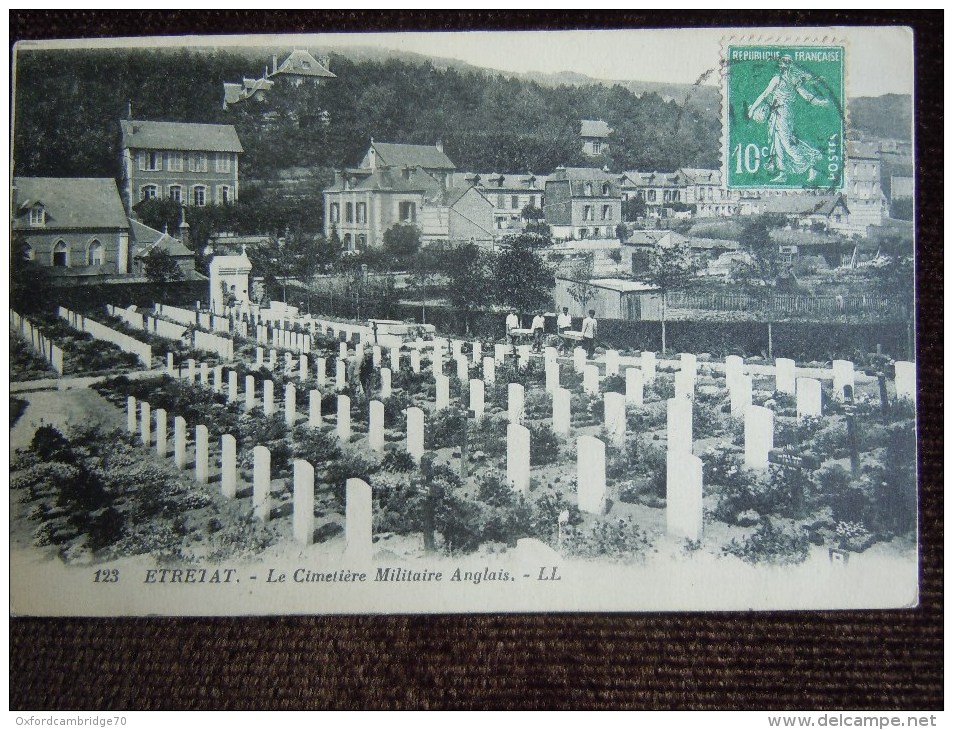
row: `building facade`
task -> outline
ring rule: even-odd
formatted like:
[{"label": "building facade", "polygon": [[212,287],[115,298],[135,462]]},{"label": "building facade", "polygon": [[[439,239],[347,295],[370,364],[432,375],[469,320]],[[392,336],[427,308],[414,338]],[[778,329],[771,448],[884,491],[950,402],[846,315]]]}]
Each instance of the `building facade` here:
[{"label": "building facade", "polygon": [[465,173],[455,175],[455,179],[462,176],[463,186],[474,186],[480,190],[493,206],[493,229],[500,235],[518,231],[523,228],[522,210],[528,206],[542,210],[545,202],[545,189],[546,177],[531,174],[517,175],[492,173],[486,174]]},{"label": "building facade", "polygon": [[123,195],[128,210],[140,201],[150,199],[171,199],[189,206],[202,207],[213,204],[227,204],[237,200],[239,193],[239,156],[243,151],[234,126],[189,123],[121,120],[121,160]]},{"label": "building facade", "polygon": [[886,196],[883,191],[881,179],[881,160],[877,144],[847,141],[847,158],[845,168],[845,194],[846,204],[850,211],[851,223],[856,226],[882,225],[884,218],[888,216],[889,207]]},{"label": "building facade", "polygon": [[581,120],[580,131],[580,135],[582,142],[583,153],[588,156],[593,157],[608,155],[609,151],[608,137],[613,131],[605,121],[601,120]]},{"label": "building facade", "polygon": [[251,99],[264,101],[269,91],[277,84],[286,84],[299,87],[303,84],[321,85],[325,80],[337,77],[330,70],[330,59],[328,55],[316,57],[304,49],[296,49],[279,65],[277,55],[273,55],[270,69],[266,66],[260,78],[243,78],[242,83],[223,83],[224,94],[223,109],[227,110],[229,106]]},{"label": "building facade", "polygon": [[617,177],[610,174],[607,169],[591,168],[572,168],[558,167],[546,181],[545,190],[544,215],[555,239],[560,240],[595,238],[614,238],[616,226],[622,221],[621,211],[622,197]]}]

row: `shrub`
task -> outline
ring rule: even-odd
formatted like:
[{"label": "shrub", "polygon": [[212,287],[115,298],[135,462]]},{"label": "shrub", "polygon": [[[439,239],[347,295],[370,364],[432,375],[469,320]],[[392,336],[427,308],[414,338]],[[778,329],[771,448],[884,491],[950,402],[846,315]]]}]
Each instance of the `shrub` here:
[{"label": "shrub", "polygon": [[713,405],[695,400],[692,407],[693,415],[692,427],[694,440],[719,435],[723,429],[723,419],[720,413],[720,409]]},{"label": "shrub", "polygon": [[373,476],[372,486],[374,503],[373,508],[374,528],[375,532],[393,532],[399,534],[407,534],[426,530],[428,521],[432,524],[432,516],[428,518],[428,511],[433,512],[428,503],[427,491],[419,480],[410,480],[405,476],[389,471],[381,471]]},{"label": "shrub", "polygon": [[31,441],[30,447],[42,461],[59,461],[68,462],[73,458],[70,449],[70,443],[62,433],[53,426],[45,425],[37,429]]},{"label": "shrub", "polygon": [[358,478],[370,483],[372,475],[377,473],[381,467],[380,463],[362,455],[344,452],[340,457],[326,464],[324,472],[321,477],[321,481],[331,486],[336,500],[339,506],[343,507],[346,502],[346,481],[350,478]]},{"label": "shrub", "polygon": [[294,458],[307,460],[314,464],[321,464],[340,458],[341,452],[337,438],[329,433],[299,425],[294,431],[292,451]]},{"label": "shrub", "polygon": [[785,489],[785,484],[775,478],[776,472],[771,472],[765,475],[758,475],[746,470],[739,476],[730,478],[729,482],[720,489],[717,504],[712,514],[715,518],[727,523],[734,524],[739,514],[753,510],[760,515],[778,514],[789,515],[793,514],[792,494]]},{"label": "shrub", "polygon": [[577,505],[571,502],[562,494],[549,485],[537,498],[532,506],[533,512],[531,528],[533,535],[541,539],[552,542],[558,532],[558,520],[561,513],[568,512],[567,526],[575,526],[583,523],[583,517]]},{"label": "shrub", "polygon": [[617,374],[615,375],[607,376],[602,382],[601,392],[606,393],[612,392],[615,393],[625,394],[626,390],[626,382],[624,376]]},{"label": "shrub", "polygon": [[457,406],[450,406],[434,414],[429,421],[425,430],[425,448],[430,449],[436,449],[459,446],[462,441],[463,424],[467,414]]},{"label": "shrub", "polygon": [[716,445],[705,450],[701,456],[703,464],[704,480],[705,484],[735,487],[743,485],[746,480],[742,468],[742,456],[739,450],[733,447],[725,445]]},{"label": "shrub", "polygon": [[402,449],[395,449],[386,453],[381,463],[381,467],[382,471],[395,473],[404,473],[414,471],[417,467],[416,463],[410,453]]},{"label": "shrub", "polygon": [[470,452],[483,451],[489,458],[496,458],[506,454],[507,446],[507,417],[503,413],[494,416],[486,415],[476,423],[470,434]]},{"label": "shrub", "polygon": [[571,555],[583,558],[596,558],[620,561],[630,561],[644,555],[651,543],[645,533],[628,519],[599,520],[588,528],[571,526],[564,531],[564,549]]},{"label": "shrub", "polygon": [[530,434],[530,461],[533,466],[556,463],[559,455],[559,440],[552,428],[547,424],[531,424],[529,428]]},{"label": "shrub", "polygon": [[660,400],[664,401],[674,397],[675,393],[674,380],[657,376],[656,378],[645,386],[644,392],[646,400]]},{"label": "shrub", "polygon": [[733,539],[721,549],[724,554],[735,556],[748,563],[755,564],[766,563],[776,565],[789,565],[801,563],[807,558],[809,542],[805,534],[801,531],[785,530],[772,524],[770,520],[765,519],[754,533],[741,539]]}]

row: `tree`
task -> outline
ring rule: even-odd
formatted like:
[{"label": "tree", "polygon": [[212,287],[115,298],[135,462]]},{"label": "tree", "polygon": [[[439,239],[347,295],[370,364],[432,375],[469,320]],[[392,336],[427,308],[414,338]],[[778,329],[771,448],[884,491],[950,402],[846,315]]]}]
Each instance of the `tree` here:
[{"label": "tree", "polygon": [[540,255],[524,242],[515,242],[499,254],[494,265],[496,297],[499,304],[514,309],[519,313],[533,312],[550,308],[552,301],[552,292],[555,285],[555,278],[553,272],[546,264]]},{"label": "tree", "polygon": [[444,273],[449,278],[448,298],[454,306],[464,311],[465,319],[465,330],[469,335],[470,319],[473,311],[489,304],[492,300],[494,273],[492,255],[475,244],[468,243],[448,250],[443,260]]},{"label": "tree", "polygon": [[543,219],[529,220],[524,227],[524,233],[534,235],[538,244],[536,247],[543,247],[552,245],[552,234],[551,227]]},{"label": "tree", "polygon": [[254,270],[264,277],[266,288],[271,289],[280,285],[282,289],[282,301],[286,301],[286,291],[288,280],[293,279],[305,281],[313,277],[321,263],[313,239],[302,234],[289,234],[282,238],[270,237],[267,242],[249,250],[248,255]]},{"label": "tree", "polygon": [[409,268],[410,272],[410,284],[422,300],[422,323],[426,324],[426,303],[431,290],[441,278],[446,254],[444,250],[435,245],[431,245],[418,251],[416,255],[411,259]]},{"label": "tree", "polygon": [[521,215],[524,221],[540,221],[545,219],[545,215],[541,208],[528,204],[522,208]]},{"label": "tree", "polygon": [[595,296],[596,290],[590,283],[593,277],[594,265],[594,255],[590,252],[573,265],[570,274],[572,282],[568,288],[568,294],[581,308],[585,313],[589,301]]},{"label": "tree", "polygon": [[666,353],[666,316],[667,296],[670,291],[684,287],[689,284],[695,275],[697,267],[690,249],[687,244],[675,243],[665,245],[656,245],[650,254],[647,274],[644,278],[660,290],[662,297],[662,353]]},{"label": "tree", "polygon": [[150,282],[157,283],[164,283],[181,280],[183,277],[183,273],[175,259],[165,250],[159,249],[152,252],[145,258],[144,265],[144,270],[146,277]]},{"label": "tree", "polygon": [[645,202],[639,195],[624,202],[622,208],[623,218],[625,221],[634,222],[640,218],[644,218],[647,214],[647,207]]},{"label": "tree", "polygon": [[624,223],[618,223],[615,228],[615,234],[617,239],[622,243],[628,238],[629,234],[629,230],[628,226]]},{"label": "tree", "polygon": [[778,244],[771,238],[771,230],[783,224],[783,219],[769,214],[764,214],[751,219],[744,224],[739,239],[740,248],[750,256],[750,264],[739,269],[738,275],[742,278],[759,280],[766,284],[774,284],[781,271],[782,265]]},{"label": "tree", "polygon": [[915,269],[910,242],[898,237],[891,237],[882,239],[877,257],[871,262],[867,270],[872,274],[875,291],[880,295],[892,300],[896,303],[907,326],[908,349],[909,357],[913,358],[913,315],[915,307]]},{"label": "tree", "polygon": [[385,253],[399,260],[405,260],[418,252],[421,243],[420,230],[415,225],[398,223],[385,231],[383,237],[383,246]]},{"label": "tree", "polygon": [[47,268],[37,263],[28,256],[30,248],[26,239],[20,231],[14,231],[12,239],[13,254],[11,261],[11,289],[10,296],[11,306],[21,313],[32,311],[39,309],[43,303],[44,295],[49,293],[52,282],[52,276]]}]

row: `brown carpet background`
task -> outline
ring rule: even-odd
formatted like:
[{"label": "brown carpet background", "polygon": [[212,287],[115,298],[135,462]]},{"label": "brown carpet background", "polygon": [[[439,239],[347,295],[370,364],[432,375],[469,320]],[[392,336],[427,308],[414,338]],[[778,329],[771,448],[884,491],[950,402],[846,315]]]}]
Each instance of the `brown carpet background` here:
[{"label": "brown carpet background", "polygon": [[406,29],[645,27],[675,21],[680,25],[766,25],[913,24],[917,59],[918,273],[922,580],[920,608],[905,611],[741,614],[511,615],[416,617],[299,617],[232,619],[12,619],[10,630],[10,709],[573,708],[942,709],[942,340],[942,140],[939,121],[942,110],[942,14],[831,13],[801,12],[647,14],[446,13],[409,14],[216,12],[210,13],[10,11],[11,42],[24,38],[196,33]]}]

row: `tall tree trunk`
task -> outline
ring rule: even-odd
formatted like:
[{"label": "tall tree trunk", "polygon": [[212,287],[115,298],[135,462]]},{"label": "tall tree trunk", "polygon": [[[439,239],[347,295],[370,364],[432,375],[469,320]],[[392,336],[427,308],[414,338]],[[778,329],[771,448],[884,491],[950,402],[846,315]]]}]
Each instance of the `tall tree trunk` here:
[{"label": "tall tree trunk", "polygon": [[661,319],[662,331],[662,354],[666,354],[666,305],[667,293],[663,292],[662,299],[662,315]]}]

